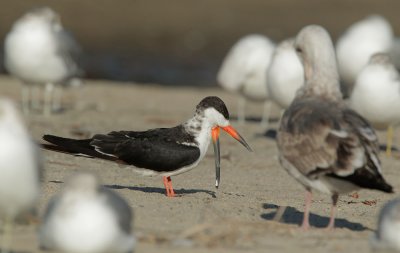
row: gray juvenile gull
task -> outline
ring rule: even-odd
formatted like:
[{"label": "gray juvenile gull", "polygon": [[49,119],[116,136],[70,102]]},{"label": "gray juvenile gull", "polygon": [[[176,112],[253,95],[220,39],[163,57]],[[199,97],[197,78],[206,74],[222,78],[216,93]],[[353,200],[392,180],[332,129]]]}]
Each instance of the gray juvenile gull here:
[{"label": "gray juvenile gull", "polygon": [[11,30],[7,35],[4,42],[5,62],[5,66],[9,73],[19,79],[22,83],[22,100],[24,112],[29,113],[31,102],[35,102],[33,96],[34,85],[45,85],[44,104],[43,108],[44,114],[49,115],[54,109],[58,109],[61,97],[61,87],[56,87],[62,84],[67,84],[83,73],[79,65],[79,59],[81,52],[80,47],[71,35],[63,28],[58,14],[48,7],[42,7],[33,9],[25,14],[14,23]]},{"label": "gray juvenile gull", "polygon": [[379,251],[377,250],[384,251],[399,252],[400,250],[400,199],[397,198],[390,201],[384,205],[380,212],[378,222],[378,227],[376,233],[372,237],[370,241],[371,246],[374,250]]},{"label": "gray juvenile gull", "polygon": [[373,129],[368,122],[354,111],[346,107],[341,96],[334,49],[328,32],[322,27],[315,25],[310,25],[302,29],[297,36],[295,42],[295,48],[304,65],[305,85],[299,89],[293,102],[283,115],[277,137],[277,141],[281,164],[288,172],[292,176],[306,188],[306,200],[304,216],[302,227],[306,230],[309,226],[309,212],[312,196],[311,190],[317,190],[331,195],[333,204],[328,228],[334,228],[335,210],[339,194],[362,188],[376,189],[386,192],[393,192],[392,188],[382,177],[378,154],[379,150],[377,137]]},{"label": "gray juvenile gull", "polygon": [[130,207],[123,198],[113,191],[101,186],[97,177],[89,173],[81,173],[72,176],[65,184],[63,191],[56,195],[50,200],[39,231],[40,241],[41,248],[74,253],[105,253],[109,252],[120,253],[132,252],[136,242],[135,238],[132,234],[132,229],[133,215]]},{"label": "gray juvenile gull", "polygon": [[382,129],[387,129],[387,144],[386,153],[389,157],[391,155],[391,151],[393,136],[393,129],[400,121],[400,76],[387,53],[377,53],[370,58],[369,63],[365,66],[357,77],[353,91],[350,98],[350,107],[368,120],[375,128]]},{"label": "gray juvenile gull", "polygon": [[264,110],[261,122],[262,127],[268,127],[270,104],[267,87],[267,71],[275,46],[271,40],[265,36],[257,34],[251,34],[240,39],[229,51],[222,64],[218,73],[217,80],[220,86],[229,91],[239,93],[240,95],[238,105],[238,120],[242,125],[245,120],[245,99],[249,99],[251,101],[259,101],[264,102]]},{"label": "gray juvenile gull", "polygon": [[8,249],[11,239],[11,231],[12,225],[15,219],[19,214],[32,210],[40,194],[40,174],[42,162],[38,147],[35,145],[25,127],[15,106],[12,101],[4,98],[0,98],[0,187],[0,215],[3,222],[3,239],[2,252]]}]

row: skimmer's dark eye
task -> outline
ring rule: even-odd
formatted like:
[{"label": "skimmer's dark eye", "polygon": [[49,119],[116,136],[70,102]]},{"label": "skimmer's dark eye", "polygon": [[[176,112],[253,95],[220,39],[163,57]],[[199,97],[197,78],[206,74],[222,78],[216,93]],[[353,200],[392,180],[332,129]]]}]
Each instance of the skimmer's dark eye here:
[{"label": "skimmer's dark eye", "polygon": [[296,52],[298,53],[302,53],[302,49],[298,47],[296,47]]}]

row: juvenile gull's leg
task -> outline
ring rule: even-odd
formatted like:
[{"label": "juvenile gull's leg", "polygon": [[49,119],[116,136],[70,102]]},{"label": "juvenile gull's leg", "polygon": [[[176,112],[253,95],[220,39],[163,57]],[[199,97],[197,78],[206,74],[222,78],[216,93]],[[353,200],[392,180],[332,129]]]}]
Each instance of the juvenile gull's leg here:
[{"label": "juvenile gull's leg", "polygon": [[308,230],[310,227],[309,220],[309,216],[310,208],[312,200],[312,192],[308,189],[307,189],[305,197],[305,208],[304,212],[303,221],[301,227],[304,230]]},{"label": "juvenile gull's leg", "polygon": [[338,198],[338,194],[336,193],[332,195],[332,205],[330,218],[328,226],[325,228],[328,230],[332,230],[334,228],[335,224],[335,217],[337,206]]}]

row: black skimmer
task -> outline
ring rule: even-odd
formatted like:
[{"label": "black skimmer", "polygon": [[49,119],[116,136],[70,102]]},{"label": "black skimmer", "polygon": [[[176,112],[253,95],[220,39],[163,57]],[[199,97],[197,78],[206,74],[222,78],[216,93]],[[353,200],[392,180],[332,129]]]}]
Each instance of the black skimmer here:
[{"label": "black skimmer", "polygon": [[251,152],[251,148],[235,129],[230,124],[228,111],[223,101],[219,98],[214,96],[204,98],[197,106],[195,114],[192,118],[180,125],[170,128],[160,128],[137,132],[138,131],[114,131],[107,134],[96,134],[92,138],[80,140],[66,138],[50,135],[44,135],[43,139],[52,144],[43,144],[43,147],[50,150],[94,158],[99,158],[116,162],[122,164],[133,165],[135,170],[145,175],[162,175],[166,191],[166,195],[170,197],[175,196],[170,177],[187,171],[194,168],[202,159],[206,153],[210,140],[210,134],[214,143],[216,174],[216,187],[219,186],[220,177],[219,132],[221,128],[242,144]]},{"label": "black skimmer", "polygon": [[387,183],[381,173],[381,167],[378,155],[379,151],[378,139],[373,129],[365,119],[345,105],[339,87],[339,76],[337,71],[335,54],[331,39],[327,31],[320,26],[312,25],[302,29],[296,38],[295,47],[303,64],[305,72],[305,85],[299,89],[294,100],[282,117],[277,137],[281,165],[298,181],[306,188],[306,205],[302,227],[306,230],[309,226],[308,218],[311,201],[311,190],[315,190],[332,195],[332,210],[328,228],[334,228],[336,206],[339,194],[363,188],[375,189],[389,193],[393,192],[392,186]]}]

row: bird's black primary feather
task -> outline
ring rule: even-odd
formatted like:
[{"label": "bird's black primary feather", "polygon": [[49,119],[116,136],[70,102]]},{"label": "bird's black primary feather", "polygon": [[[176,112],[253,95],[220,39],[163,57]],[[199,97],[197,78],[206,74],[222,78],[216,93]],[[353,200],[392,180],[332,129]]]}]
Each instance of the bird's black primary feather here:
[{"label": "bird's black primary feather", "polygon": [[50,150],[78,155],[82,155],[109,160],[116,161],[142,168],[148,169],[160,172],[167,172],[176,170],[194,163],[200,158],[200,151],[193,136],[187,133],[181,125],[173,128],[160,128],[141,132],[127,131],[114,131],[107,134],[98,134],[89,139],[78,140],[48,135],[43,136],[43,139],[54,145],[44,144],[43,147]]}]

